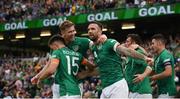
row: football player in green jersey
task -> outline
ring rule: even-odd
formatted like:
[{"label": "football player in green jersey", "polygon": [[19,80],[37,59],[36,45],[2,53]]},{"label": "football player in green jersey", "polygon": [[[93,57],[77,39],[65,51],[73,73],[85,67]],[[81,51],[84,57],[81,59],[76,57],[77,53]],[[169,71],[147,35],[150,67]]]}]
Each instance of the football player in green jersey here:
[{"label": "football player in green jersey", "polygon": [[[59,27],[59,28],[61,32],[61,34],[65,41],[67,47],[75,51],[80,53],[85,57],[87,57],[87,52],[90,47],[93,43],[90,39],[82,37],[76,37],[75,34],[77,33],[75,28],[75,24],[70,21],[67,20],[63,22]],[[104,40],[108,38],[104,35],[102,35],[98,40],[97,42],[100,43],[106,41]],[[80,84],[81,90],[83,93],[83,88],[81,87],[83,87],[81,82],[83,81],[81,80],[79,80]],[[84,71],[85,70],[84,68],[80,68],[80,71]],[[82,65],[81,67],[83,67]]]},{"label": "football player in green jersey", "polygon": [[[75,35],[76,33],[75,24],[70,21],[67,20],[65,21],[61,24],[60,23],[59,28],[61,32],[61,36],[64,38],[66,46],[72,50],[73,50],[80,53],[85,57],[86,57],[86,53],[89,48],[89,47],[94,43],[87,38],[80,37],[76,37]],[[37,74],[38,76],[36,77],[39,77],[44,71],[45,73],[45,71],[49,65],[46,65],[43,69],[42,71]],[[103,42],[105,37],[106,40],[106,36],[102,36],[102,40],[101,38],[97,40],[99,41],[97,42]],[[57,97],[56,94],[57,93],[53,90],[52,90],[53,92],[53,97]],[[56,84],[53,84],[52,89],[57,89],[56,88]],[[58,92],[57,95],[59,94]],[[82,91],[82,88],[81,89]]]},{"label": "football player in green jersey", "polygon": [[51,37],[49,41],[49,45],[51,49],[53,49],[52,55],[51,58],[50,63],[45,72],[44,72],[38,77],[37,78],[39,79],[35,79],[31,81],[34,83],[38,83],[45,78],[55,73],[55,77],[54,81],[57,86],[56,87],[57,90],[55,91],[59,91],[59,97],[55,97],[58,98],[80,98],[80,90],[77,78],[76,77],[80,67],[78,66],[82,65],[86,65],[89,69],[90,70],[94,70],[92,69],[96,66],[93,65],[84,58],[83,57],[80,53],[74,51],[67,48],[64,43],[64,39],[58,35],[54,35],[56,36]]},{"label": "football player in green jersey", "polygon": [[176,88],[174,78],[174,59],[171,53],[165,48],[166,40],[162,34],[155,34],[152,38],[152,46],[151,46],[155,55],[154,62],[153,66],[154,65],[153,69],[155,73],[156,74],[151,77],[151,80],[155,80],[157,82],[158,92],[158,98],[173,98],[176,94]]},{"label": "football player in green jersey", "polygon": [[102,91],[101,98],[128,98],[128,88],[126,80],[124,79],[123,72],[119,55],[123,54],[124,55],[130,56],[136,58],[147,60],[150,60],[150,58],[146,57],[146,56],[128,48],[121,46],[116,40],[112,39],[108,39],[103,43],[97,43],[97,41],[102,34],[102,27],[101,23],[95,22],[91,22],[88,27],[88,33],[89,37],[94,43],[91,47],[91,49],[93,53],[95,58],[95,62],[99,69],[100,78],[102,81],[103,90]]},{"label": "football player in green jersey", "polygon": [[[131,57],[127,57],[127,63],[125,69],[125,77],[127,81],[129,89],[129,98],[150,98],[148,99],[152,98],[152,89],[150,84],[149,77],[146,77],[151,73],[152,69],[151,67],[147,65],[147,63],[143,60],[136,59]],[[141,41],[139,35],[137,34],[128,34],[125,44],[126,47],[131,48],[131,45],[137,44],[140,45]],[[135,50],[140,53],[144,54],[145,52],[141,49],[137,47],[138,48],[132,48]]]}]

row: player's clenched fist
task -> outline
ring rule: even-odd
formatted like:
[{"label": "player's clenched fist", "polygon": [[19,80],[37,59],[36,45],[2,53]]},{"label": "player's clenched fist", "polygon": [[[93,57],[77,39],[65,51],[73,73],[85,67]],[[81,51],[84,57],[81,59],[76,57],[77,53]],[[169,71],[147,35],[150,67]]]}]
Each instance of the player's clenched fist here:
[{"label": "player's clenched fist", "polygon": [[31,83],[33,84],[37,84],[38,82],[38,78],[39,77],[35,76],[31,79]]}]

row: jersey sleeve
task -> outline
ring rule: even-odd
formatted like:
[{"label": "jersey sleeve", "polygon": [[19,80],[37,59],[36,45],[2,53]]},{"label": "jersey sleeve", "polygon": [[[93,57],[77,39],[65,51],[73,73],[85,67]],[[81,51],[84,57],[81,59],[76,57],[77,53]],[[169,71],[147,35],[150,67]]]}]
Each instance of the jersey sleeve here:
[{"label": "jersey sleeve", "polygon": [[51,59],[60,59],[60,52],[58,50],[54,50],[56,51],[53,51],[51,55]]},{"label": "jersey sleeve", "polygon": [[162,58],[162,63],[164,67],[171,65],[172,61],[172,57],[170,55],[166,54],[167,55],[163,55]]},{"label": "jersey sleeve", "polygon": [[111,49],[114,49],[112,50],[116,52],[116,49],[119,44],[116,40],[112,39],[108,39],[108,45],[109,45]]}]

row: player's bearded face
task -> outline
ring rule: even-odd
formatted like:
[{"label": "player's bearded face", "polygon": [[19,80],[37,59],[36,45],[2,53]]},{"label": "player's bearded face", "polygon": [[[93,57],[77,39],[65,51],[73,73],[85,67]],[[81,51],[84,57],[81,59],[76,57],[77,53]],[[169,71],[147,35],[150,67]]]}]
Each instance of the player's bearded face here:
[{"label": "player's bearded face", "polygon": [[99,32],[97,27],[96,24],[90,24],[88,27],[88,32],[89,38],[93,41],[97,41],[98,37],[98,32]]}]

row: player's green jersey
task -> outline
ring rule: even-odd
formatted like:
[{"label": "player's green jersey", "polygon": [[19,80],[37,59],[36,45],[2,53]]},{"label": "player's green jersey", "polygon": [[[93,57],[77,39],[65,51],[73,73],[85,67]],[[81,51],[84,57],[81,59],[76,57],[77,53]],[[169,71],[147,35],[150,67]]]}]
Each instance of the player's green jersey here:
[{"label": "player's green jersey", "polygon": [[[144,80],[138,83],[133,83],[133,79],[136,77],[134,75],[138,74],[142,74],[145,70],[147,66],[147,63],[143,60],[137,59],[130,57],[128,57],[128,61],[126,65],[125,72],[125,77],[127,81],[129,89],[129,91],[133,92],[137,92],[141,94],[148,94],[152,93],[152,89],[150,85],[149,77],[145,77]],[[136,51],[143,54],[143,51],[141,49],[137,48]]]},{"label": "player's green jersey", "polygon": [[80,65],[83,59],[83,56],[80,54],[71,50],[66,47],[53,51],[52,56],[52,58],[56,58],[60,60],[60,63],[55,73],[55,83],[60,85],[60,96],[69,95],[80,95],[80,90],[78,84],[78,79],[77,81],[76,76],[77,74],[79,69],[79,65]]},{"label": "player's green jersey", "polygon": [[159,55],[155,57],[154,66],[155,73],[158,74],[162,73],[165,69],[165,66],[170,65],[171,65],[172,69],[172,76],[170,76],[160,80],[157,80],[158,90],[158,94],[168,94],[170,96],[174,96],[176,93],[176,88],[174,78],[174,59],[171,53],[169,52],[165,49],[159,54]]},{"label": "player's green jersey", "polygon": [[89,45],[90,41],[88,38],[76,37],[75,36],[75,40],[71,42],[67,45],[66,46],[70,49],[72,50],[80,53],[85,57],[86,55],[87,50],[89,49]]},{"label": "player's green jersey", "polygon": [[[87,51],[89,48],[90,44],[90,40],[87,38],[79,37],[75,37],[75,40],[66,45],[69,49],[73,50],[73,51],[81,53],[84,57],[87,57]],[[85,66],[80,66],[79,72],[80,71],[85,70]],[[79,79],[79,83],[83,82],[83,79]]]},{"label": "player's green jersey", "polygon": [[99,68],[100,76],[101,81],[102,79],[102,84],[103,88],[108,86],[122,79],[123,77],[121,62],[120,58],[114,50],[114,46],[118,45],[117,44],[117,41],[112,39],[107,39],[103,44],[97,45],[92,45],[91,49],[93,53],[95,58],[95,62],[96,64]]}]

